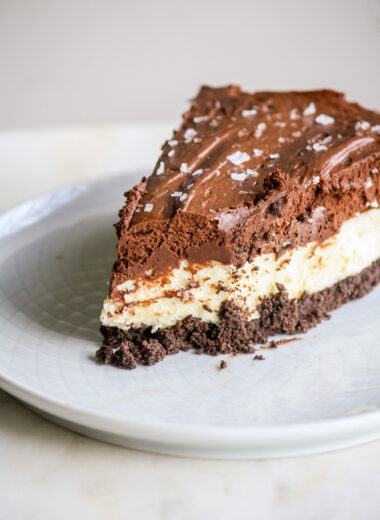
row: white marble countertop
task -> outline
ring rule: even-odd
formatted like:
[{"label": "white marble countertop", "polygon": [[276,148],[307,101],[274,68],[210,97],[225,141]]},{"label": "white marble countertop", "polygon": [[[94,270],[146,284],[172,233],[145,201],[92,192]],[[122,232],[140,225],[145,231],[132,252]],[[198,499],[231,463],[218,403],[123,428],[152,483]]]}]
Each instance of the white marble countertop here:
[{"label": "white marble countertop", "polygon": [[[380,440],[356,448],[314,456],[272,460],[246,461],[218,461],[189,459],[142,453],[88,439],[57,426],[38,416],[8,394],[0,391],[0,519],[102,519],[125,518],[150,520],[258,518],[263,519],[372,519],[380,518]],[[160,144],[172,124],[155,124],[152,141],[146,144],[147,154],[142,158],[135,151],[135,141],[144,139],[144,125],[132,130],[128,126],[94,127],[59,130],[0,132],[0,211],[4,210],[25,199],[67,183],[129,168],[147,168],[153,163]]]}]

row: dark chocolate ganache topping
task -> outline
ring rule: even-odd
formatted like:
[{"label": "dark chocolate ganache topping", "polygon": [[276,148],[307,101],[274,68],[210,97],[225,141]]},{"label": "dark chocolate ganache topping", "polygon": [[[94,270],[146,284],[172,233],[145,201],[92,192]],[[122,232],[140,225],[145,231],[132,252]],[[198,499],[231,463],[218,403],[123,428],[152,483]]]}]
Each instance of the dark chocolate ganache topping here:
[{"label": "dark chocolate ganache topping", "polygon": [[204,86],[184,117],[183,125],[163,147],[163,152],[147,185],[147,193],[142,199],[132,223],[151,219],[172,217],[178,210],[204,214],[253,203],[265,192],[265,180],[272,171],[280,170],[306,184],[318,174],[326,183],[334,169],[342,168],[347,160],[355,161],[380,148],[380,116],[345,101],[343,95],[332,91],[246,94],[237,87],[214,89]]},{"label": "dark chocolate ganache topping", "polygon": [[182,258],[201,262],[217,260],[238,265],[263,252],[281,253],[283,249],[327,237],[336,232],[345,219],[376,204],[379,197],[380,141],[380,114],[346,101],[343,94],[330,90],[299,92],[262,92],[251,94],[244,92],[236,85],[223,88],[203,87],[183,117],[182,125],[163,146],[162,153],[150,177],[128,193],[126,206],[120,213],[118,255],[111,290],[116,297],[115,285],[135,276],[154,276],[178,264]]}]

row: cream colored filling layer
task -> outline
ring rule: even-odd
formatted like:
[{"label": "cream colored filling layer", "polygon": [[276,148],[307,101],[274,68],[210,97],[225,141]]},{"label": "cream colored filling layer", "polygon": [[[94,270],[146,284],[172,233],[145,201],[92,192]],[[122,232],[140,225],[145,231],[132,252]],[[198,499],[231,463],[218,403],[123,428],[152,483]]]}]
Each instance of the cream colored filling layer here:
[{"label": "cream colored filling layer", "polygon": [[262,297],[270,296],[278,293],[277,284],[284,285],[290,298],[300,298],[305,291],[313,293],[331,286],[345,278],[357,274],[380,257],[380,209],[371,209],[352,218],[344,223],[338,233],[321,244],[314,242],[302,247],[289,250],[277,260],[275,254],[261,255],[239,268],[214,261],[204,264],[189,264],[186,260],[164,277],[152,281],[142,280],[127,281],[119,286],[120,290],[125,291],[124,302],[114,302],[109,299],[105,300],[101,318],[102,324],[123,329],[144,325],[151,326],[155,330],[173,325],[178,321],[191,315],[207,322],[218,323],[218,312],[223,302],[232,301],[248,310],[250,320],[258,317],[257,307]]}]

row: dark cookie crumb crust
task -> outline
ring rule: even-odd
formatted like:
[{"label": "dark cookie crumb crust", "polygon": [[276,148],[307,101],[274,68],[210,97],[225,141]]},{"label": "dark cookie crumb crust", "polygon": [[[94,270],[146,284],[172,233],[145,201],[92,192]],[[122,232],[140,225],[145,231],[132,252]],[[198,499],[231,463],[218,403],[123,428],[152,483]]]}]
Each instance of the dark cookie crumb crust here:
[{"label": "dark cookie crumb crust", "polygon": [[160,361],[166,356],[193,348],[196,353],[213,355],[237,352],[251,353],[255,351],[253,344],[266,342],[269,336],[281,333],[292,334],[304,332],[315,326],[323,319],[329,319],[329,312],[352,300],[362,297],[380,283],[380,259],[357,275],[345,279],[331,287],[317,293],[311,294],[306,293],[298,300],[288,298],[286,290],[280,286],[277,295],[263,299],[259,308],[260,318],[248,322],[241,308],[228,302],[223,305],[219,313],[219,324],[206,323],[198,318],[189,317],[173,326],[153,332],[150,327],[143,327],[126,331],[113,327],[102,326],[100,330],[104,338],[103,345],[96,351],[96,357],[100,362],[113,365],[120,368],[131,369],[135,368],[137,363],[144,365],[152,365]]}]

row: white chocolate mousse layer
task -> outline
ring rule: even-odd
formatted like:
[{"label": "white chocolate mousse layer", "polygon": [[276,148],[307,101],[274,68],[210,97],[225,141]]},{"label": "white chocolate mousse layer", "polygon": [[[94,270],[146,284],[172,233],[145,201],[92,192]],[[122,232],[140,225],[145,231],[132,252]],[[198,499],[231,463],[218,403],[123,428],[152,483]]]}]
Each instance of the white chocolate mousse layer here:
[{"label": "white chocolate mousse layer", "polygon": [[357,274],[380,258],[380,209],[374,208],[364,213],[358,214],[344,223],[339,232],[322,243],[313,242],[287,251],[278,259],[275,254],[259,255],[239,268],[214,261],[203,264],[190,264],[186,261],[182,261],[179,267],[159,278],[152,280],[140,279],[127,281],[117,288],[124,292],[124,302],[114,302],[110,299],[105,300],[100,319],[104,325],[115,327],[126,330],[132,327],[150,326],[155,330],[171,326],[190,315],[208,322],[217,323],[219,310],[224,301],[231,301],[247,310],[249,320],[257,318],[259,314],[257,310],[261,299],[278,293],[277,284],[282,284],[288,292],[289,298],[300,298],[304,292],[313,293],[321,291],[350,276]]}]

